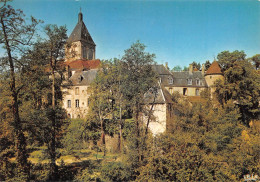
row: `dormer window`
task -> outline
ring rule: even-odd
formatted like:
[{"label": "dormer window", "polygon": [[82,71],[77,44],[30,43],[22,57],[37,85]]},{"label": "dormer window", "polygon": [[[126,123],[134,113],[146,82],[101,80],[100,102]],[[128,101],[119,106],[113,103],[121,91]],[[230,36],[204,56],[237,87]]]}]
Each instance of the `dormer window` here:
[{"label": "dormer window", "polygon": [[81,74],[78,78],[78,81],[81,82],[84,78]]},{"label": "dormer window", "polygon": [[173,80],[170,76],[168,79],[169,84],[173,84]]},{"label": "dormer window", "polygon": [[200,85],[200,80],[198,79],[196,79],[196,85],[200,86],[198,85]]},{"label": "dormer window", "polygon": [[188,85],[192,85],[192,79],[188,79]]}]

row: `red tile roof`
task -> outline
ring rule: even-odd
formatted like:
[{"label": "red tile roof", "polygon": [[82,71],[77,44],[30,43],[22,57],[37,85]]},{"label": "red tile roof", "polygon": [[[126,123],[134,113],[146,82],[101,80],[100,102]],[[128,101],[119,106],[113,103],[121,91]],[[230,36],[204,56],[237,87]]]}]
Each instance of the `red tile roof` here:
[{"label": "red tile roof", "polygon": [[101,62],[99,59],[93,60],[85,60],[81,59],[83,60],[77,60],[70,62],[66,62],[64,63],[72,69],[82,69],[80,70],[87,69],[96,69],[100,66]]},{"label": "red tile roof", "polygon": [[214,61],[211,65],[206,72],[206,75],[219,74],[223,74],[221,71],[221,69],[218,63],[216,62],[218,61]]}]

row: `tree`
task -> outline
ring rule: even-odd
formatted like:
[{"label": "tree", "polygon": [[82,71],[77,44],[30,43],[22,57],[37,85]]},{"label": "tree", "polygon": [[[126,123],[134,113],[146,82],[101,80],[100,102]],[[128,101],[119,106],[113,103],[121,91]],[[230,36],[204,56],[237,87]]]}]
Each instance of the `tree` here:
[{"label": "tree", "polygon": [[210,61],[208,59],[205,63],[205,71],[208,70],[208,69],[211,65]]},{"label": "tree", "polygon": [[224,81],[220,81],[220,80],[216,82],[216,91],[219,102],[224,103],[230,100],[234,100],[237,104],[239,106],[243,121],[248,125],[250,120],[258,117],[259,113],[259,98],[260,82],[259,82],[257,70],[255,70],[249,61],[245,60],[240,60],[242,61],[237,61],[232,64],[224,73],[224,77],[225,77]]},{"label": "tree", "polygon": [[125,76],[122,72],[122,62],[116,58],[113,60],[107,61],[103,61],[100,69],[98,73],[96,78],[91,87],[90,108],[89,116],[93,120],[97,121],[98,125],[100,126],[101,134],[101,142],[104,147],[105,145],[105,133],[115,134],[119,134],[118,150],[122,151],[122,141],[123,137],[122,134],[123,122],[123,118],[126,112],[127,105],[124,99],[122,89],[122,85],[125,81]]},{"label": "tree", "polygon": [[260,66],[260,54],[257,54],[252,57],[248,59],[250,60],[254,63],[256,71],[257,70],[258,70]]},{"label": "tree", "polygon": [[145,109],[147,109],[144,104],[144,96],[147,91],[151,88],[155,86],[157,81],[155,73],[152,69],[151,65],[152,65],[154,61],[155,55],[144,52],[145,46],[138,41],[132,45],[129,49],[125,50],[125,54],[122,58],[123,64],[123,68],[122,73],[126,74],[126,79],[122,87],[122,91],[124,95],[125,99],[129,101],[130,108],[131,108],[135,122],[135,132],[136,139],[135,144],[138,155],[139,161],[142,160],[141,149],[141,140],[140,142],[141,136],[141,125],[140,120],[142,116],[141,113],[144,113]]},{"label": "tree", "polygon": [[193,66],[193,68],[195,68],[199,70],[201,69],[201,64],[194,61],[191,63]]},{"label": "tree", "polygon": [[189,71],[189,67],[185,66],[183,67],[183,71]]},{"label": "tree", "polygon": [[28,178],[29,172],[29,168],[27,159],[28,155],[26,149],[26,140],[23,131],[23,129],[19,113],[18,95],[20,90],[22,86],[18,88],[16,84],[16,75],[15,71],[16,71],[15,67],[18,63],[16,57],[19,52],[23,52],[27,46],[31,46],[31,41],[36,31],[35,27],[39,22],[35,18],[31,17],[31,23],[27,25],[24,19],[25,16],[21,10],[15,10],[9,5],[4,4],[3,8],[1,9],[0,24],[1,22],[0,40],[0,44],[4,44],[4,48],[7,54],[8,65],[10,73],[9,80],[12,102],[12,108],[13,120],[12,125],[14,129],[15,136],[15,140],[16,158],[18,167],[21,171],[20,176],[25,175],[26,178]]},{"label": "tree", "polygon": [[241,51],[236,50],[232,52],[226,51],[224,51],[218,54],[217,59],[218,59],[218,63],[219,63],[222,69],[222,71],[224,71],[231,67],[234,62],[239,61],[245,60],[246,56],[246,54],[242,51]]},{"label": "tree", "polygon": [[182,71],[182,70],[181,66],[177,65],[178,66],[174,66],[172,70],[173,71]]},{"label": "tree", "polygon": [[113,102],[112,93],[111,95],[113,83],[110,83],[110,73],[109,64],[103,64],[102,68],[99,71],[94,82],[91,87],[90,107],[89,118],[97,122],[100,127],[101,133],[101,143],[103,147],[104,151],[104,157],[105,155],[105,120],[112,119],[113,106]]},{"label": "tree", "polygon": [[[47,37],[43,44],[45,47],[45,54],[47,55],[46,59],[49,61],[49,65],[51,73],[52,83],[52,107],[49,113],[48,112],[49,117],[48,118],[51,122],[50,132],[51,138],[48,150],[50,157],[51,161],[50,166],[50,180],[56,180],[57,178],[58,168],[56,164],[57,154],[56,147],[57,149],[57,143],[56,145],[57,139],[57,133],[59,129],[59,125],[57,125],[57,120],[59,120],[63,118],[64,117],[59,116],[59,107],[57,107],[57,103],[58,103],[56,99],[57,93],[55,87],[55,83],[56,79],[55,77],[55,73],[58,73],[58,62],[62,61],[64,60],[65,52],[64,48],[66,43],[67,36],[66,32],[67,32],[66,26],[62,26],[58,27],[57,25],[46,25],[44,29],[45,32]],[[62,78],[62,75],[59,76]]]}]

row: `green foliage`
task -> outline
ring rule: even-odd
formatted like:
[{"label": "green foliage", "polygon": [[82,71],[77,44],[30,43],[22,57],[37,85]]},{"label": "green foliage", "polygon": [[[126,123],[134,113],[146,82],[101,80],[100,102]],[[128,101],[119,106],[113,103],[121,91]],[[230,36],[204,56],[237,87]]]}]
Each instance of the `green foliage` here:
[{"label": "green foliage", "polygon": [[105,181],[113,181],[111,182],[120,181],[127,181],[131,180],[131,174],[129,168],[126,164],[119,162],[111,162],[104,165],[102,166],[101,173],[102,179]]},{"label": "green foliage", "polygon": [[86,141],[90,139],[94,139],[94,137],[92,136],[90,136],[94,134],[94,132],[88,132],[84,126],[85,126],[86,121],[81,119],[73,119],[69,121],[69,125],[66,129],[66,133],[63,138],[61,144],[62,142],[63,147],[69,154],[73,152],[73,150],[77,150],[84,149],[89,146],[87,144],[86,146]]},{"label": "green foliage", "polygon": [[167,133],[154,139],[154,143],[151,149],[146,150],[146,156],[144,162],[134,168],[139,172],[135,174],[138,181],[239,181],[245,174],[255,172],[259,170],[259,160],[257,160],[259,148],[258,135],[252,134],[256,131],[243,127],[240,123],[240,115],[239,110],[232,101],[227,102],[223,107],[213,104],[210,100],[199,104],[191,104],[183,98],[175,96],[175,106],[176,122],[171,130]]},{"label": "green foliage", "polygon": [[199,70],[201,69],[201,64],[194,61],[190,64],[192,64],[194,70],[195,68]]},{"label": "green foliage", "polygon": [[174,66],[172,70],[173,71],[182,71],[182,67],[178,65],[176,66]]},{"label": "green foliage", "polygon": [[82,170],[75,178],[75,181],[93,181],[97,182],[101,181],[100,178],[100,174],[99,172],[95,172],[92,170],[87,168],[87,169]]},{"label": "green foliage", "polygon": [[257,54],[252,57],[248,59],[252,61],[254,65],[256,70],[258,70],[260,66],[260,54]]},{"label": "green foliage", "polygon": [[239,61],[245,60],[246,56],[246,54],[242,51],[241,51],[236,50],[232,52],[226,51],[224,51],[218,54],[217,59],[218,59],[218,63],[219,63],[222,69],[222,71],[224,71],[230,68],[234,62]]},{"label": "green foliage", "polygon": [[205,71],[208,70],[208,69],[211,65],[210,61],[208,60],[207,60],[204,65],[205,67]]},{"label": "green foliage", "polygon": [[252,119],[257,118],[260,112],[258,106],[259,106],[260,82],[258,78],[258,74],[249,61],[245,60],[240,60],[242,61],[237,61],[229,65],[230,66],[224,73],[225,78],[224,82],[220,80],[216,82],[216,89],[217,97],[220,103],[228,102],[226,101],[231,100],[236,102],[240,109],[242,116],[243,121],[248,125],[248,122]]}]

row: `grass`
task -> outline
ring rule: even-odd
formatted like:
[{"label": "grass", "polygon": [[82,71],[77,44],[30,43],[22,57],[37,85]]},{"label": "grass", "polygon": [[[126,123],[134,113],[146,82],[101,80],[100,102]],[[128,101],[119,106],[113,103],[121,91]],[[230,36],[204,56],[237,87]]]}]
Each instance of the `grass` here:
[{"label": "grass", "polygon": [[[56,160],[57,165],[60,165],[62,162],[62,160],[65,164],[66,165],[75,163],[79,163],[90,160],[96,161],[94,160],[103,160],[104,162],[106,161],[108,162],[117,160],[119,156],[119,154],[106,153],[106,155],[105,157],[103,152],[98,152],[88,149],[77,150],[73,150],[70,154],[66,154],[69,153],[63,149],[60,152],[67,155],[62,155]],[[50,159],[46,159],[46,155],[44,153],[45,148],[39,148],[30,153],[29,161],[33,163],[33,164],[37,164],[42,163],[40,164],[48,163]]]}]

